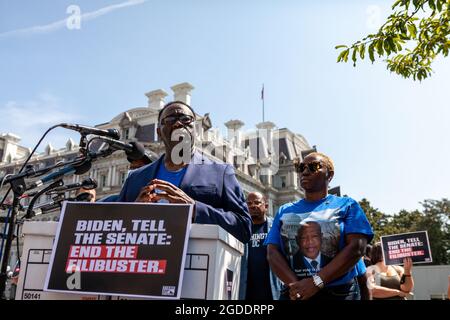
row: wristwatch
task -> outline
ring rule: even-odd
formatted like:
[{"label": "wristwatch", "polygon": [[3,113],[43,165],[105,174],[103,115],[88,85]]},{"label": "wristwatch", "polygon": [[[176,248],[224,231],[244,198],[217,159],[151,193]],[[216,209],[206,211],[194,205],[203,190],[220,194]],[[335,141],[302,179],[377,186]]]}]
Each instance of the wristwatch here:
[{"label": "wristwatch", "polygon": [[316,274],[312,276],[313,281],[314,285],[320,289],[322,289],[324,286],[323,280],[321,279],[319,275]]}]

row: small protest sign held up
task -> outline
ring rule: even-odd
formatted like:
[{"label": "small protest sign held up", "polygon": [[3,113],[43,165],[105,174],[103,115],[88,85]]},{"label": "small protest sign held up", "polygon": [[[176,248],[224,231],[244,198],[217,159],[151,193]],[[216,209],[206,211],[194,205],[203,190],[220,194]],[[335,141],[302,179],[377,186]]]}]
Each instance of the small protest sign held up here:
[{"label": "small protest sign held up", "polygon": [[92,203],[66,202],[62,211],[45,284],[44,290],[49,291],[114,295],[157,298],[180,298],[183,272],[193,206],[182,204],[105,203]]},{"label": "small protest sign held up", "polygon": [[420,232],[415,232],[391,235],[381,237],[381,241],[384,260],[386,265],[399,265],[403,264],[403,259],[409,257],[412,259],[413,263],[432,263],[432,258],[429,243],[427,231],[418,231]]}]

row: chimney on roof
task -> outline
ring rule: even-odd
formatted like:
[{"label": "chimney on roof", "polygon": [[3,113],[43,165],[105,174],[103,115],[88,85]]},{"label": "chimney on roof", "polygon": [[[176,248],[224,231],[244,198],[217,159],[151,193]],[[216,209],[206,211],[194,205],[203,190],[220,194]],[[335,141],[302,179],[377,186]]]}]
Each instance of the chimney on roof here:
[{"label": "chimney on roof", "polygon": [[276,127],[274,123],[269,121],[265,121],[267,122],[262,122],[257,124],[256,126],[258,130],[258,137],[265,139],[267,144],[268,150],[271,154],[272,153],[273,145],[273,129]]},{"label": "chimney on roof", "polygon": [[160,110],[165,104],[165,98],[168,94],[163,90],[162,89],[158,89],[158,90],[151,91],[145,94],[148,98],[148,107],[156,110]]},{"label": "chimney on roof", "polygon": [[181,101],[185,103],[190,106],[191,104],[191,92],[194,88],[190,83],[186,82],[172,86],[171,88],[174,93],[174,101]]},{"label": "chimney on roof", "polygon": [[225,125],[228,129],[227,134],[227,138],[229,142],[234,141],[234,146],[239,147],[241,146],[242,138],[242,133],[240,129],[244,126],[244,122],[243,122],[239,120],[231,120],[225,123]]}]

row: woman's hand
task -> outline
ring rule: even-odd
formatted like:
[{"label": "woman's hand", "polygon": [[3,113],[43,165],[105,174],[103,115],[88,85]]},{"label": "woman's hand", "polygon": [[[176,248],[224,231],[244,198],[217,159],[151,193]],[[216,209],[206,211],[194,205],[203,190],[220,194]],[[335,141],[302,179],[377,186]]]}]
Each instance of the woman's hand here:
[{"label": "woman's hand", "polygon": [[412,265],[412,259],[409,257],[408,257],[403,260],[404,264],[404,275],[411,275]]},{"label": "woman's hand", "polygon": [[396,290],[399,292],[397,294],[398,296],[403,298],[407,296],[408,294],[409,293],[400,290]]},{"label": "woman's hand", "polygon": [[316,294],[320,289],[316,286],[315,285],[312,279],[313,278],[307,278],[291,283],[289,283],[289,291],[290,299],[293,300],[306,300],[310,298]]}]

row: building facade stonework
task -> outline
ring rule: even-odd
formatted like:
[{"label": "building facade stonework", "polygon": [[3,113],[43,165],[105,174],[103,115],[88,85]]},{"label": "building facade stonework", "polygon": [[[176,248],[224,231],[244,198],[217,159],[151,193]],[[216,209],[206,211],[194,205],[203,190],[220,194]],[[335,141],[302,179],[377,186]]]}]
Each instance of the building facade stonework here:
[{"label": "building facade stonework", "polygon": [[[303,194],[298,182],[298,178],[293,166],[293,159],[312,149],[304,137],[285,128],[278,128],[271,122],[259,123],[255,130],[243,131],[244,123],[239,120],[231,120],[224,124],[228,130],[227,135],[223,137],[218,128],[211,127],[211,118],[207,115],[198,115],[195,124],[197,133],[196,148],[215,161],[230,163],[234,166],[238,180],[246,194],[257,191],[267,195],[269,202],[269,214],[273,215],[281,204],[301,198]],[[95,126],[102,129],[118,129],[124,142],[139,141],[156,157],[163,153],[164,147],[156,133],[158,113],[167,101],[164,100],[168,95],[163,89],[147,92],[148,106],[133,108],[117,115],[109,121]],[[119,192],[129,170],[129,165],[124,152],[119,151],[106,158],[93,162],[90,171],[84,174],[65,177],[65,184],[78,182],[88,177],[96,179],[98,183],[97,198]],[[10,133],[0,134],[0,177],[18,172],[23,162],[32,150],[19,145],[20,137]],[[74,160],[78,153],[78,144],[70,138],[64,148],[56,149],[49,143],[43,153],[35,154],[29,163],[37,169],[52,165],[60,161]],[[172,87],[174,99],[190,104],[193,87],[190,83],[182,83]],[[37,204],[43,204],[50,199],[43,197]],[[0,192],[4,194],[8,186],[4,186]]]},{"label": "building facade stonework", "polygon": [[[209,114],[198,115],[195,123],[197,135],[195,143],[196,148],[215,161],[230,163],[234,166],[237,178],[245,194],[252,192],[260,192],[266,195],[269,203],[269,215],[273,216],[282,204],[297,200],[303,196],[293,164],[293,159],[313,150],[304,137],[285,128],[278,128],[271,122],[259,123],[254,130],[243,131],[244,123],[238,119],[228,121],[225,125],[228,131],[225,136],[221,134],[218,128],[214,128]],[[144,94],[148,97],[148,106],[130,109],[115,116],[109,121],[95,126],[102,129],[118,129],[124,142],[139,141],[157,159],[164,151],[164,147],[157,134],[158,113],[166,103],[165,99],[168,95],[163,89],[157,89]],[[88,177],[96,179],[98,183],[97,192],[97,199],[112,194],[119,193],[128,173],[129,164],[123,151],[117,151],[110,156],[93,162],[90,170],[82,175],[75,175],[64,177],[65,185],[78,182]],[[20,138],[12,133],[0,133],[0,178],[8,174],[16,174],[30,153],[31,149],[20,145]],[[37,169],[72,160],[78,155],[79,145],[70,138],[63,148],[56,149],[49,143],[43,152],[33,156],[28,164]],[[187,82],[172,86],[173,100],[182,101],[190,105],[193,86]],[[59,210],[33,217],[34,220],[49,221],[58,219]],[[52,201],[51,196],[44,195],[35,204],[35,208]],[[11,264],[18,258],[15,245],[11,254]],[[5,184],[0,191],[1,198],[10,186]],[[30,200],[26,198],[20,202],[26,208]],[[6,212],[0,210],[0,215],[4,216]],[[67,193],[66,197],[75,195]],[[4,226],[0,224],[2,231]]]}]

